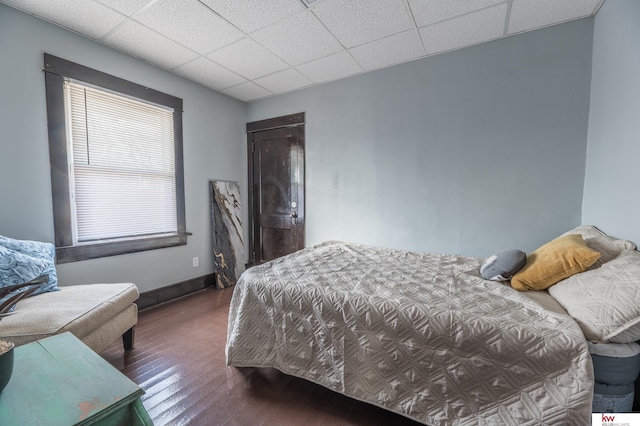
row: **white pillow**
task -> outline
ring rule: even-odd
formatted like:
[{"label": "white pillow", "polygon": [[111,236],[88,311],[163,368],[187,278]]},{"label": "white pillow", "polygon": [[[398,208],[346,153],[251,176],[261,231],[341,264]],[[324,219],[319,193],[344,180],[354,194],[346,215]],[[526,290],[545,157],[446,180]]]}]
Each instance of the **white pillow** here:
[{"label": "white pillow", "polygon": [[601,253],[601,257],[589,268],[594,269],[600,267],[604,264],[614,259],[626,250],[636,250],[636,244],[630,241],[618,239],[605,235],[601,236],[589,237],[585,239],[585,242],[588,247]]},{"label": "white pillow", "polygon": [[601,253],[601,257],[588,269],[594,269],[599,267],[615,258],[627,249],[635,250],[637,247],[635,243],[631,241],[614,238],[606,234],[597,228],[591,225],[581,225],[561,235],[578,234],[582,235],[587,246],[592,249]]},{"label": "white pillow", "polygon": [[557,300],[577,322],[588,340],[596,342],[606,342],[627,343],[640,340],[640,252],[628,249],[599,268],[580,273],[566,279],[549,288],[549,294]]},{"label": "white pillow", "polygon": [[594,226],[590,225],[582,225],[570,230],[559,236],[563,236],[571,234],[578,234],[582,235],[585,240],[588,238],[596,236],[602,236],[606,234]]}]

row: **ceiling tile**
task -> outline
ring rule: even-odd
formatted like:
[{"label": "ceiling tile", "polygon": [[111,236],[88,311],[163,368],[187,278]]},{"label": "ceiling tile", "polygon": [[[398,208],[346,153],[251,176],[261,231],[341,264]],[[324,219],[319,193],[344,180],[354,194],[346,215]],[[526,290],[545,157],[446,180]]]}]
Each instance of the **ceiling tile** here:
[{"label": "ceiling tile", "polygon": [[213,62],[203,57],[199,57],[193,61],[179,67],[174,70],[175,73],[215,90],[222,90],[239,84],[247,80]]},{"label": "ceiling tile", "polygon": [[507,8],[507,3],[462,16],[457,18],[442,22],[420,29],[420,34],[422,38],[427,54],[433,54],[480,43],[502,37],[504,30]]},{"label": "ceiling tile", "polygon": [[475,0],[472,2],[468,0],[409,0],[409,4],[417,26],[421,27],[449,19],[472,12],[503,2],[505,0]]},{"label": "ceiling tile", "polygon": [[366,70],[370,70],[384,67],[416,59],[425,55],[423,47],[419,36],[416,30],[411,30],[350,49],[349,51],[360,65]]},{"label": "ceiling tile", "polygon": [[394,34],[405,31],[414,27],[413,22],[407,8],[404,0],[353,0],[345,2],[344,0],[325,0],[311,7],[313,12],[345,47],[349,48],[367,43]]},{"label": "ceiling tile", "polygon": [[514,0],[511,11],[508,29],[508,34],[512,34],[558,23],[588,16],[594,12],[601,0]]},{"label": "ceiling tile", "polygon": [[291,65],[295,66],[342,50],[342,46],[338,42],[317,18],[310,11],[306,10],[253,33],[251,37]]},{"label": "ceiling tile", "polygon": [[298,66],[296,69],[314,82],[317,83],[335,80],[362,72],[363,70],[347,51],[341,52],[310,62]]},{"label": "ceiling tile", "polygon": [[16,8],[35,15],[43,19],[83,34],[88,37],[95,39],[99,39],[127,18],[123,15],[93,0],[2,0],[3,3]]},{"label": "ceiling tile", "polygon": [[199,0],[241,30],[248,34],[301,11],[306,9],[299,0],[271,0],[267,1],[261,0]]},{"label": "ceiling tile", "polygon": [[164,68],[170,70],[195,58],[197,54],[148,28],[132,20],[128,20],[105,37],[103,41],[107,44],[121,50]]},{"label": "ceiling tile", "polygon": [[242,32],[214,13],[207,7],[197,1],[171,0],[158,0],[131,17],[136,20],[179,43],[201,54],[205,54],[239,39],[245,36]]},{"label": "ceiling tile", "polygon": [[0,2],[89,37],[211,88],[246,101],[284,92],[389,66],[503,37],[506,33],[513,34],[592,15],[603,0],[317,0],[136,0],[0,0]]},{"label": "ceiling tile", "polygon": [[154,0],[96,0],[101,3],[116,10],[124,15],[129,16],[141,9],[144,6]]},{"label": "ceiling tile", "polygon": [[289,68],[289,65],[272,53],[250,38],[245,38],[241,40],[207,55],[211,59],[229,69],[249,79],[253,79],[259,77]]},{"label": "ceiling tile", "polygon": [[241,84],[224,90],[223,93],[235,98],[246,102],[260,98],[266,97],[273,94],[265,89],[251,82],[246,82]]},{"label": "ceiling tile", "polygon": [[256,83],[276,94],[295,90],[312,84],[312,82],[300,73],[294,69],[290,69],[283,71],[255,80]]}]

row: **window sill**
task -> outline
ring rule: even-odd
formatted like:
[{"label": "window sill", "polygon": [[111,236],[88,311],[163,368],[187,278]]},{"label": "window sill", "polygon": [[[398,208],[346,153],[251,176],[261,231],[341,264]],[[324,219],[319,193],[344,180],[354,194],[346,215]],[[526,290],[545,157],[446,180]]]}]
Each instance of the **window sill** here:
[{"label": "window sill", "polygon": [[146,238],[104,243],[82,245],[61,247],[56,247],[56,260],[57,264],[61,264],[104,257],[112,256],[156,249],[178,246],[187,244],[187,236],[192,235],[191,233],[185,233],[167,236]]}]

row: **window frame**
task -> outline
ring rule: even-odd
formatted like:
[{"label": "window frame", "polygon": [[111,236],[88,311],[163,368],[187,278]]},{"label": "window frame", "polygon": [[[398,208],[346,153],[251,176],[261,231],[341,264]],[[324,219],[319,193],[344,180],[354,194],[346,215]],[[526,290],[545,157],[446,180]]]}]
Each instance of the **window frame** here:
[{"label": "window frame", "polygon": [[[188,233],[186,227],[183,152],[183,134],[182,121],[183,103],[181,99],[52,55],[44,52],[44,64],[46,103],[47,110],[53,210],[55,235],[56,256],[58,264],[182,245],[186,245]],[[68,77],[132,97],[173,108],[176,190],[176,207],[177,233],[163,236],[141,237],[96,243],[73,245],[72,224],[72,211],[70,195],[68,154],[67,145],[67,124],[65,108],[64,82]]]}]

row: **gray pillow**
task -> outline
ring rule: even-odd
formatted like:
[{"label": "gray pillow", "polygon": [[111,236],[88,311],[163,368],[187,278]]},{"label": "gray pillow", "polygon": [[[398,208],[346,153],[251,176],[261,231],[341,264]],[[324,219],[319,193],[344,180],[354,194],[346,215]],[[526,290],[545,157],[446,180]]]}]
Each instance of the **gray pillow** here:
[{"label": "gray pillow", "polygon": [[487,259],[481,266],[480,271],[481,275],[484,279],[496,281],[507,281],[526,264],[526,253],[517,249],[509,249],[498,252]]}]

